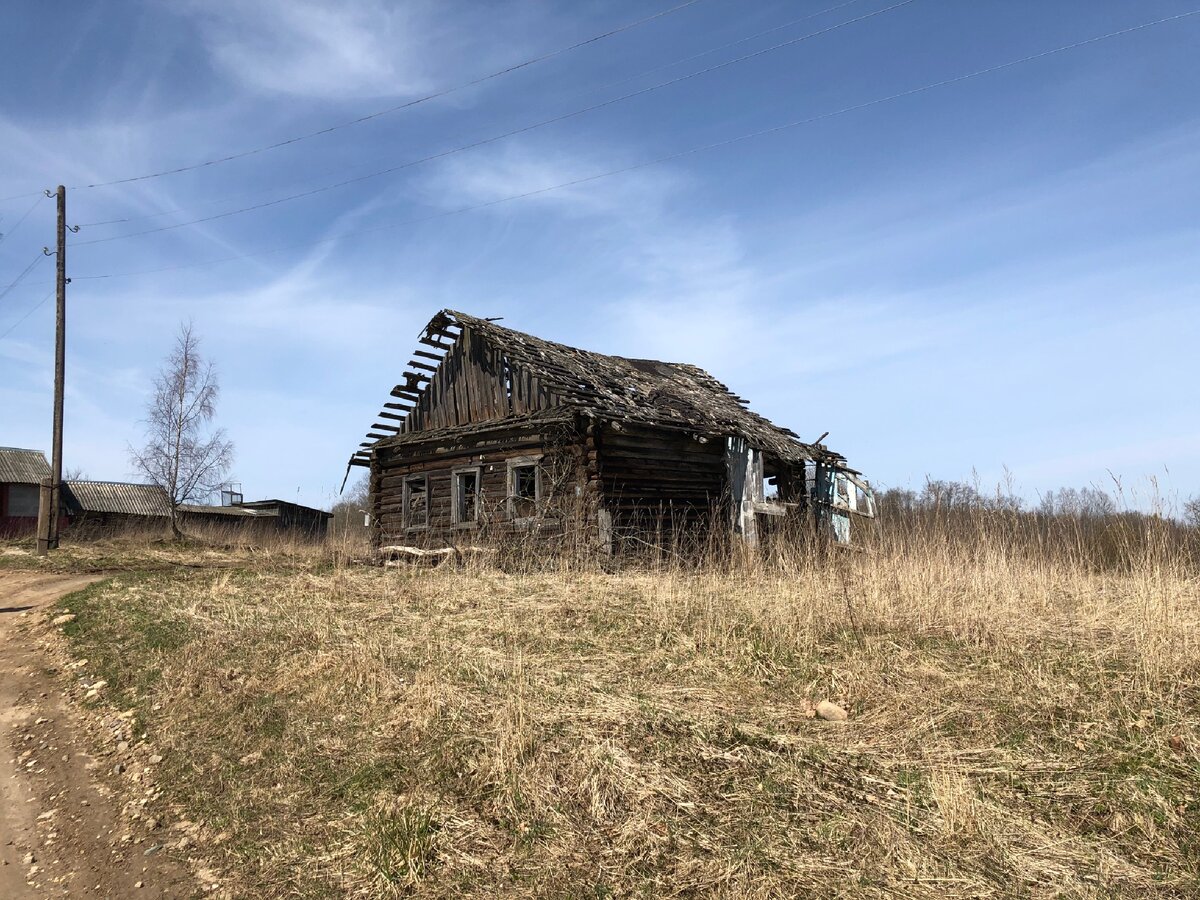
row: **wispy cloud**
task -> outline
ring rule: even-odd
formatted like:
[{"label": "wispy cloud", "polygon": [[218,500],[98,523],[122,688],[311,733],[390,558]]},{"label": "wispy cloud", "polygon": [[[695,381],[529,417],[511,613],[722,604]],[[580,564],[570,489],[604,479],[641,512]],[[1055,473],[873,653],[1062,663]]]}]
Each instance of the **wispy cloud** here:
[{"label": "wispy cloud", "polygon": [[417,23],[420,14],[411,6],[397,7],[374,0],[364,0],[332,6],[310,0],[264,0],[252,3],[207,0],[185,7],[197,17],[203,39],[215,65],[242,85],[267,92],[330,98],[408,94],[428,87]]},{"label": "wispy cloud", "polygon": [[[491,208],[495,215],[518,218],[551,214],[573,221],[594,237],[577,239],[619,278],[587,296],[589,304],[603,312],[600,323],[583,321],[589,337],[583,343],[626,355],[642,355],[703,364],[727,378],[757,381],[758,360],[769,360],[775,377],[841,370],[919,348],[945,338],[955,326],[912,313],[906,296],[797,291],[795,271],[764,268],[735,217],[701,207],[688,174],[668,165],[580,184]],[[523,142],[447,162],[426,181],[423,189],[429,201],[448,207],[487,202],[582,178],[633,157],[633,149],[613,143],[584,151],[545,142]],[[563,326],[580,328],[579,312],[562,310]],[[746,354],[746,341],[754,343],[755,354]]]},{"label": "wispy cloud", "polygon": [[538,15],[529,3],[510,3],[482,6],[456,0],[416,0],[399,4],[380,0],[349,0],[334,5],[316,0],[258,0],[252,4],[233,0],[193,0],[179,9],[196,20],[204,45],[215,67],[240,85],[260,92],[332,100],[374,97],[405,97],[463,80],[463,71],[479,76],[502,59],[512,62],[519,58],[533,18],[545,20],[545,10]]},{"label": "wispy cloud", "polygon": [[491,203],[527,193],[533,196],[494,207],[503,214],[520,214],[520,209],[548,209],[560,215],[610,218],[616,220],[644,220],[645,214],[659,215],[686,184],[687,178],[681,171],[664,166],[589,182],[590,177],[637,161],[632,147],[614,141],[585,150],[546,141],[513,139],[503,144],[474,151],[442,161],[421,183],[418,190],[426,202],[448,209],[475,204]]},{"label": "wispy cloud", "polygon": [[[1121,4],[1108,0],[1087,17],[1035,16],[1037,28],[1000,10],[959,10],[978,40],[967,47],[930,41],[945,17],[937,5],[912,4],[881,43],[861,30],[621,105],[342,190],[177,230],[84,247],[82,240],[203,216],[428,155],[581,105],[597,84],[761,27],[715,3],[405,113],[238,161],[113,188],[71,191],[68,216],[76,223],[186,209],[140,222],[83,229],[70,250],[68,455],[102,477],[120,477],[148,383],[180,319],[193,318],[226,381],[220,416],[241,448],[239,470],[253,492],[336,482],[421,325],[439,305],[504,317],[507,325],[603,352],[698,363],[752,401],[755,408],[806,435],[832,429],[834,444],[882,481],[1017,466],[1029,489],[1103,477],[1102,465],[1145,469],[1160,457],[1195,485],[1200,466],[1191,423],[1195,366],[1200,139],[1187,30],[1169,29],[1031,66],[711,152],[507,202],[496,202],[775,123],[781,117],[861,102],[885,78],[916,85],[957,67],[962,55],[1002,59],[1046,29],[1099,31]],[[55,15],[70,59],[45,57],[33,39],[13,44],[0,69],[35,76],[0,115],[0,196],[169,169],[273,142],[454,84],[646,13],[639,5],[460,0],[183,0],[170,4],[106,4],[103,14],[43,11],[12,15],[12,34],[35,35]],[[0,345],[0,441],[45,445],[54,306],[49,302]],[[4,283],[53,237],[53,203],[48,200],[0,250]],[[45,295],[52,267],[46,262],[0,304],[0,332]],[[306,449],[285,472],[272,451],[281,438]],[[85,281],[83,274],[163,269],[133,278]],[[786,16],[765,4],[752,18],[767,24]],[[190,263],[243,253],[251,258],[192,268]],[[2,206],[7,225],[29,200]]]}]

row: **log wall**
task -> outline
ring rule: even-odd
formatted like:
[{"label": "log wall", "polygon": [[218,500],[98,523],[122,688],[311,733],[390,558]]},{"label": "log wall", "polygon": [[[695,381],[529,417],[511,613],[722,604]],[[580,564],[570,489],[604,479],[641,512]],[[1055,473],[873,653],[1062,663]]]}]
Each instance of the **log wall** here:
[{"label": "log wall", "polygon": [[[505,541],[528,537],[531,531],[548,536],[588,531],[584,541],[617,549],[649,543],[668,544],[707,535],[711,529],[729,527],[728,482],[724,438],[700,436],[680,429],[579,419],[571,426],[511,422],[468,434],[464,429],[446,432],[437,440],[397,444],[378,449],[372,461],[371,493],[377,545],[399,544],[434,547]],[[537,527],[510,519],[507,501],[509,460],[541,455],[542,513]],[[475,526],[453,522],[453,470],[470,466],[479,466],[481,518]],[[427,475],[428,527],[404,526],[404,482],[411,475]]]},{"label": "log wall", "polygon": [[[377,545],[399,544],[440,547],[450,545],[473,544],[520,534],[562,534],[578,516],[582,495],[581,448],[576,437],[539,429],[514,429],[510,427],[483,433],[457,445],[438,442],[395,446],[377,454],[371,469],[371,507]],[[509,460],[539,455],[540,513],[535,523],[511,518],[508,509]],[[480,473],[479,493],[480,517],[475,523],[455,523],[453,512],[453,479],[455,469],[478,466]],[[403,517],[404,482],[413,475],[427,476],[428,527],[406,527]]]},{"label": "log wall", "polygon": [[681,430],[621,423],[604,427],[597,439],[597,470],[602,507],[611,513],[614,537],[617,543],[642,540],[677,541],[686,535],[699,536],[716,522],[723,521],[727,496],[727,478],[724,457],[724,441],[718,437],[705,440]]}]

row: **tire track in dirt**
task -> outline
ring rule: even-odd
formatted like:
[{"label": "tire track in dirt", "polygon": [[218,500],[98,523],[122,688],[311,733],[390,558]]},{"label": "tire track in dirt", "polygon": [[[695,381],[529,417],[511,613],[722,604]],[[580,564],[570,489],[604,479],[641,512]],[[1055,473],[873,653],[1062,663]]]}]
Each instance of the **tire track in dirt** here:
[{"label": "tire track in dirt", "polygon": [[0,899],[9,900],[56,897],[190,897],[196,893],[196,883],[185,865],[168,856],[121,840],[121,800],[96,774],[99,764],[91,755],[81,712],[64,689],[51,648],[53,637],[45,616],[55,601],[98,580],[100,576],[69,576],[27,572],[0,572]]}]

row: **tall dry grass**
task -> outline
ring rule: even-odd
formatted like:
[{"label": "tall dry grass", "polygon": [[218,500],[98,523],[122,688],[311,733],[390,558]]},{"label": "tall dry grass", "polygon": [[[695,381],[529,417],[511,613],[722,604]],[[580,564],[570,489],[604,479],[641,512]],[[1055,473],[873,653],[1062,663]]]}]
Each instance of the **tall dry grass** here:
[{"label": "tall dry grass", "polygon": [[[162,782],[180,814],[205,821],[200,847],[220,857],[246,897],[331,896],[1184,897],[1200,892],[1200,580],[1189,547],[1164,531],[1127,535],[1117,556],[1061,534],[1052,542],[994,518],[884,531],[859,552],[838,551],[800,536],[777,536],[761,555],[709,544],[707,562],[667,546],[613,572],[591,557],[508,554],[498,564],[385,569],[348,564],[357,550],[298,549],[285,566],[230,550],[231,567],[122,577],[71,600],[73,639],[164,753]],[[820,720],[812,708],[828,698],[851,712],[845,725]]]}]

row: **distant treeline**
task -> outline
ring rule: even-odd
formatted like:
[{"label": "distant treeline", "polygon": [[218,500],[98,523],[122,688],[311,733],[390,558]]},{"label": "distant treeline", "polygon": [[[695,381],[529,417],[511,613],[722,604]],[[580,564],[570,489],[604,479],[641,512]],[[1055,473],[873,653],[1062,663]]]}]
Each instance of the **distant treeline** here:
[{"label": "distant treeline", "polygon": [[879,525],[876,541],[939,540],[1004,548],[1010,552],[1027,552],[1049,559],[1067,559],[1092,567],[1129,569],[1143,564],[1150,555],[1200,561],[1200,497],[1185,502],[1180,518],[1125,508],[1115,496],[1095,487],[1063,488],[1046,492],[1034,506],[1008,491],[985,492],[968,483],[930,479],[920,491],[892,487],[877,494]]},{"label": "distant treeline", "polygon": [[339,501],[332,506],[333,517],[329,524],[329,533],[336,536],[357,538],[366,536],[369,531],[366,521],[369,497],[369,477],[365,474],[361,474],[352,482],[346,485]]}]

